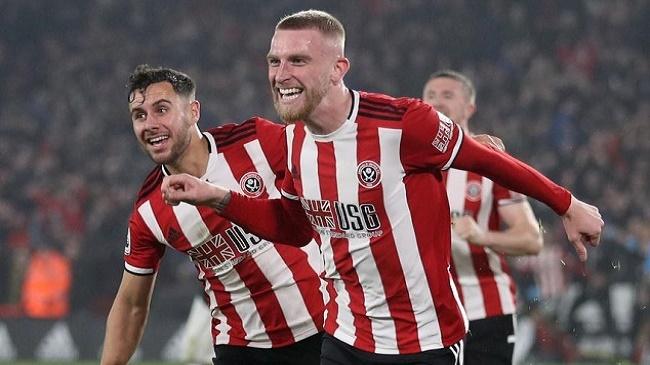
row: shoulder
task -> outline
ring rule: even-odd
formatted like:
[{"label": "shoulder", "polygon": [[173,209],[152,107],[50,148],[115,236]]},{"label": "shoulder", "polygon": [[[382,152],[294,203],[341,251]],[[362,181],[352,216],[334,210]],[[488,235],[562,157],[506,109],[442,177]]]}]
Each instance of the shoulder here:
[{"label": "shoulder", "polygon": [[414,112],[423,113],[429,113],[433,108],[419,99],[407,97],[395,97],[383,94],[366,92],[359,92],[360,97],[359,104],[359,116],[390,121],[401,121]]},{"label": "shoulder", "polygon": [[157,165],[146,177],[137,194],[135,205],[136,207],[149,198],[154,191],[156,191],[161,184],[164,176],[160,165]]},{"label": "shoulder", "polygon": [[268,135],[278,135],[284,133],[284,126],[260,117],[253,117],[241,123],[230,123],[206,130],[214,137],[217,146],[220,149],[233,145],[237,145],[249,142],[256,139],[264,138]]}]

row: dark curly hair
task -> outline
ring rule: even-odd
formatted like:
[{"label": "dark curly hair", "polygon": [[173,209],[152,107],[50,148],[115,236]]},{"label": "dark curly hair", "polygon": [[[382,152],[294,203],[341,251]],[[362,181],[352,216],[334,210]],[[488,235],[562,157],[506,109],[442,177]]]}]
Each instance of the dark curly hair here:
[{"label": "dark curly hair", "polygon": [[153,67],[147,64],[142,64],[137,66],[133,72],[129,77],[126,86],[128,90],[128,101],[131,102],[134,96],[134,90],[145,90],[149,85],[160,82],[166,81],[170,83],[177,94],[184,96],[189,96],[194,95],[196,88],[194,81],[188,75],[170,68],[157,67]]}]

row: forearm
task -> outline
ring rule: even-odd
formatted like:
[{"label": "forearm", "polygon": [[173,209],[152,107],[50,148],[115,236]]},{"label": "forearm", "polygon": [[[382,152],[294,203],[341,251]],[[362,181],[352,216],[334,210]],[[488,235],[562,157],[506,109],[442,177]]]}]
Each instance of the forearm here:
[{"label": "forearm", "polygon": [[108,317],[101,361],[101,365],[120,365],[127,364],[134,352],[143,334],[148,314],[148,306],[133,306],[116,299]]},{"label": "forearm", "polygon": [[313,237],[313,230],[299,202],[286,199],[253,199],[237,193],[231,192],[229,201],[221,211],[221,215],[252,233],[260,237],[273,242],[288,244],[294,246],[303,246],[310,242]]},{"label": "forearm", "polygon": [[528,229],[512,228],[501,231],[487,231],[478,243],[500,253],[513,256],[530,255],[534,255],[539,253],[543,246],[543,241],[542,236],[538,228],[534,227],[529,227]]},{"label": "forearm", "polygon": [[465,138],[452,167],[475,172],[492,180],[508,189],[522,193],[544,203],[552,209],[559,215],[563,215],[569,207],[571,202],[571,194],[564,188],[554,183],[536,170],[524,163],[505,153],[495,151],[483,146],[469,138]]}]

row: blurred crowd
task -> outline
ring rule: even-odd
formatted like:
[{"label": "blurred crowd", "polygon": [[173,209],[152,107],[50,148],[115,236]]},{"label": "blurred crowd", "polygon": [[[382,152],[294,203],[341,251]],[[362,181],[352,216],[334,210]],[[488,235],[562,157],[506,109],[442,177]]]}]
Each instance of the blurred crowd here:
[{"label": "blurred crowd", "polygon": [[[297,1],[166,1],[72,0],[64,2],[0,1],[0,307],[0,316],[56,317],[82,311],[105,317],[121,275],[127,220],[136,193],[152,163],[137,149],[127,111],[126,78],[137,64],[165,65],[187,72],[197,81],[203,128],[260,115],[276,120],[267,84],[265,56],[274,25],[282,15],[310,7],[331,11],[347,28],[347,54],[353,65],[346,79],[348,87],[418,97],[430,73],[441,68],[452,68],[468,74],[476,82],[478,112],[471,121],[473,130],[502,137],[510,152],[570,189],[583,200],[599,206],[606,222],[601,248],[591,250],[587,265],[580,264],[564,236],[560,220],[542,205],[534,205],[545,231],[545,248],[539,256],[511,259],[519,284],[520,318],[528,325],[529,357],[545,361],[611,360],[622,359],[650,363],[650,121],[650,4],[647,0],[519,1],[423,0]],[[190,302],[187,281],[193,280],[191,264],[168,253],[159,278],[157,293]],[[42,290],[44,281],[61,277],[60,292],[68,294],[58,312],[32,304],[26,294]],[[166,315],[186,316],[186,312],[165,307]]]}]

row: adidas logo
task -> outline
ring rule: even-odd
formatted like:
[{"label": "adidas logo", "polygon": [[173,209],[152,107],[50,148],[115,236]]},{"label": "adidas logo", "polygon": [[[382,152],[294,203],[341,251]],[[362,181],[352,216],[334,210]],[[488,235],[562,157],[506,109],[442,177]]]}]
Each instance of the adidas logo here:
[{"label": "adidas logo", "polygon": [[166,237],[167,241],[170,243],[171,243],[178,240],[181,236],[181,233],[174,228],[172,227],[170,227],[167,232]]}]

